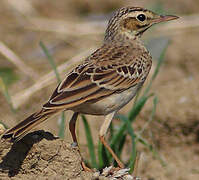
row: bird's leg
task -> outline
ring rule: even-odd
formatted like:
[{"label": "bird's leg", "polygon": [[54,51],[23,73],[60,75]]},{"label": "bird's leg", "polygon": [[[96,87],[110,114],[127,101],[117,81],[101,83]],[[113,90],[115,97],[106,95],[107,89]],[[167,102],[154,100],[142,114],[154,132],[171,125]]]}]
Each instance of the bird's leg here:
[{"label": "bird's leg", "polygon": [[92,171],[91,169],[86,166],[81,155],[79,146],[77,140],[75,128],[76,126],[76,121],[79,113],[77,112],[75,112],[72,117],[69,123],[69,127],[71,135],[72,135],[73,143],[72,142],[72,147],[78,147],[78,150],[82,160],[81,162],[82,168],[86,171]]},{"label": "bird's leg", "polygon": [[69,129],[72,136],[73,141],[72,146],[74,147],[78,146],[79,148],[76,135],[75,126],[76,128],[76,122],[78,115],[78,114],[79,113],[75,112],[69,122]]},{"label": "bird's leg", "polygon": [[99,138],[102,143],[107,149],[111,154],[117,163],[120,168],[124,168],[124,164],[122,163],[114,152],[108,144],[105,139],[105,137],[104,137],[113,118],[115,114],[115,112],[111,112],[113,113],[107,115],[105,118],[105,120],[102,125],[100,129],[100,131]]}]

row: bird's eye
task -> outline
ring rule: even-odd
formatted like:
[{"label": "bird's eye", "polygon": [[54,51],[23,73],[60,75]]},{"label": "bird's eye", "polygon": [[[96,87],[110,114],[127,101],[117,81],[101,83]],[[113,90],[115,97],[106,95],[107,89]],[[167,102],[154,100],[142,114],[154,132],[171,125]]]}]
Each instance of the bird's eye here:
[{"label": "bird's eye", "polygon": [[144,14],[139,14],[137,17],[138,20],[142,22],[145,21],[146,17]]}]

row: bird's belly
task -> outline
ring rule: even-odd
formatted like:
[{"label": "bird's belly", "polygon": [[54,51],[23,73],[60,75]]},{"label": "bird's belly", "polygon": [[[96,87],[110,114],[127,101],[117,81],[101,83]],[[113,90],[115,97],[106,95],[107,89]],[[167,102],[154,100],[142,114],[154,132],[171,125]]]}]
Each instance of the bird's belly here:
[{"label": "bird's belly", "polygon": [[94,103],[85,103],[77,107],[75,107],[72,109],[73,111],[85,114],[96,115],[106,115],[114,111],[117,111],[127,104],[131,99],[135,96],[138,89],[138,85],[134,87],[130,88],[127,90],[120,93],[116,93],[102,99]]}]

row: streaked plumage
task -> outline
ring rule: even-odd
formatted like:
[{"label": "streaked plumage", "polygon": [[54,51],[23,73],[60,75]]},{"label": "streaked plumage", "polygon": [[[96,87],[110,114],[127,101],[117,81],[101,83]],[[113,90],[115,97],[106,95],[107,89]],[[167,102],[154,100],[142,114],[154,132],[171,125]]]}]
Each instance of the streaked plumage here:
[{"label": "streaked plumage", "polygon": [[[70,124],[70,128],[73,139],[76,144],[75,123],[78,113],[81,113],[95,115],[106,115],[112,118],[116,112],[130,101],[135,96],[137,91],[141,87],[148,75],[152,64],[152,59],[149,53],[139,39],[143,32],[156,23],[169,20],[176,19],[176,16],[160,16],[146,9],[134,7],[120,8],[110,20],[105,35],[103,45],[88,57],[87,57],[83,63],[74,68],[58,86],[46,104],[44,104],[41,110],[35,113],[17,125],[6,132],[3,136],[3,138],[11,137],[11,138],[19,140],[30,130],[35,126],[58,112],[66,110],[73,110],[75,113],[73,118]],[[100,131],[100,137],[102,138],[105,134],[111,120],[107,118],[106,119]],[[122,166],[121,162],[118,162],[119,166]]]}]

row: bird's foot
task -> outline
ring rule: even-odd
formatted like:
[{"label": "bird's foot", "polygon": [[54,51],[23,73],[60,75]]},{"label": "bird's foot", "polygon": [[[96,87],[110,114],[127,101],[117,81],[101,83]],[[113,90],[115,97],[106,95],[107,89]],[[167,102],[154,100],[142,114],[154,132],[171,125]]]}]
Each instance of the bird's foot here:
[{"label": "bird's foot", "polygon": [[71,148],[79,148],[78,145],[78,143],[77,142],[73,142],[72,144],[71,142]]},{"label": "bird's foot", "polygon": [[84,171],[89,172],[93,172],[93,170],[86,166],[86,165],[82,160],[81,165]]},{"label": "bird's foot", "polygon": [[110,166],[111,167],[108,167],[104,168],[100,174],[98,172],[98,176],[101,177],[107,177],[111,179],[122,179],[137,180],[141,180],[137,178],[132,176],[132,175],[129,174],[129,170],[131,169],[127,168],[123,168]]},{"label": "bird's foot", "polygon": [[[81,157],[82,161],[81,160],[81,165],[84,171],[91,172],[93,172],[91,168],[90,170],[89,166],[88,168],[84,162],[82,157]],[[79,150],[79,147],[77,142],[73,142],[72,144],[71,142],[71,148],[78,148],[78,149],[80,156],[82,155],[81,154]]]}]

